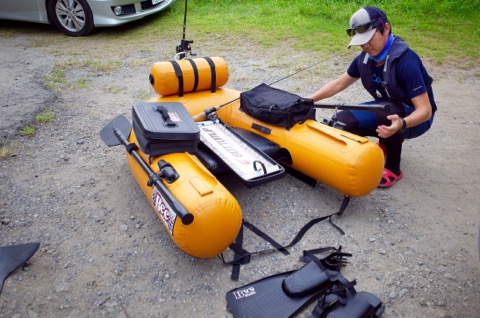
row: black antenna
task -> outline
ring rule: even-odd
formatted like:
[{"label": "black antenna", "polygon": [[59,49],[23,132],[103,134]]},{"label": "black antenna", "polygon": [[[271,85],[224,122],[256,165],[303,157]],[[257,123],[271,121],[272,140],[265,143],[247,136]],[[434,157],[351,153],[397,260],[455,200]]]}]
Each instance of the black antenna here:
[{"label": "black antenna", "polygon": [[177,45],[175,59],[178,60],[184,59],[188,58],[188,55],[194,56],[197,54],[192,53],[191,50],[191,46],[190,44],[194,42],[191,40],[187,40],[185,39],[186,35],[186,24],[187,16],[188,0],[185,0],[184,18],[183,29],[183,36],[181,41],[179,45]]}]

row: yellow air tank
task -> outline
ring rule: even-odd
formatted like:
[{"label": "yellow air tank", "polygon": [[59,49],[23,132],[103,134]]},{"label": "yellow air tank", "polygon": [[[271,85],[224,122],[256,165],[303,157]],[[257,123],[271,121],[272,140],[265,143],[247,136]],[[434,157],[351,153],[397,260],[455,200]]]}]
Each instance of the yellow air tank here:
[{"label": "yellow air tank", "polygon": [[158,94],[163,96],[174,95],[182,96],[186,93],[206,90],[215,92],[216,88],[225,85],[228,80],[228,66],[222,58],[218,57],[204,57],[185,60],[155,62],[152,67],[149,79],[154,89]]}]

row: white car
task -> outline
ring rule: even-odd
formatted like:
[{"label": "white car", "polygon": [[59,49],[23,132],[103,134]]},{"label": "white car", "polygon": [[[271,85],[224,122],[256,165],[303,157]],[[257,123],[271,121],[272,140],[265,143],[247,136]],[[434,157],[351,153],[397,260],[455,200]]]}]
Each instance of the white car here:
[{"label": "white car", "polygon": [[43,23],[47,24],[51,23],[56,25],[59,29],[68,35],[73,36],[81,36],[88,35],[94,31],[95,27],[114,26],[140,19],[168,8],[175,0],[0,0],[0,19],[14,20]]}]

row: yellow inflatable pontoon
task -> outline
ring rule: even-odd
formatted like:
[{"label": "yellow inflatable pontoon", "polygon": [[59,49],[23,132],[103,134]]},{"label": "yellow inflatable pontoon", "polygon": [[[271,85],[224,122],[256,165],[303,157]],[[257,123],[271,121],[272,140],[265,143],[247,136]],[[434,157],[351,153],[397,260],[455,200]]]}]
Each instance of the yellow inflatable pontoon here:
[{"label": "yellow inflatable pontoon", "polygon": [[119,116],[102,129],[100,134],[104,142],[110,146],[124,144],[128,163],[137,182],[177,246],[190,255],[201,258],[208,258],[222,253],[235,239],[242,225],[242,212],[237,201],[215,176],[221,166],[234,172],[248,187],[282,178],[285,166],[331,187],[348,197],[365,196],[377,187],[382,174],[384,157],[381,149],[369,139],[352,134],[309,119],[288,129],[265,123],[248,115],[240,109],[239,91],[222,87],[228,82],[228,66],[221,57],[188,59],[153,63],[149,80],[152,86],[159,96],[135,105],[132,110],[132,123],[123,116]]}]

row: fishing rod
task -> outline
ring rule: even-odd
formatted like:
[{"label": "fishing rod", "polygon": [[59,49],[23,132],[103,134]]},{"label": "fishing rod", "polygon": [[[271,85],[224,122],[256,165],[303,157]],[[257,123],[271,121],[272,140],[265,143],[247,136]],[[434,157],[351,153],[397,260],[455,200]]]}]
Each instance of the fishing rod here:
[{"label": "fishing rod", "polygon": [[187,59],[189,56],[196,56],[196,54],[191,52],[191,45],[193,42],[193,40],[186,40],[186,26],[187,16],[188,0],[185,0],[184,16],[183,29],[183,35],[180,44],[176,46],[176,51],[175,60]]},{"label": "fishing rod", "polygon": [[338,103],[339,104],[320,103],[318,102],[313,104],[315,109],[316,108],[320,108],[340,110],[353,110],[370,111],[379,113],[388,112],[390,111],[390,105],[386,104],[356,104]]},{"label": "fishing rod", "polygon": [[313,104],[313,108],[335,109],[334,114],[329,119],[324,117],[322,123],[327,125],[333,127],[344,130],[345,124],[338,121],[337,112],[339,110],[350,110],[369,111],[373,112],[380,113],[390,112],[390,105],[386,103],[380,104],[353,104],[339,103],[337,104],[321,103],[318,102]]}]

